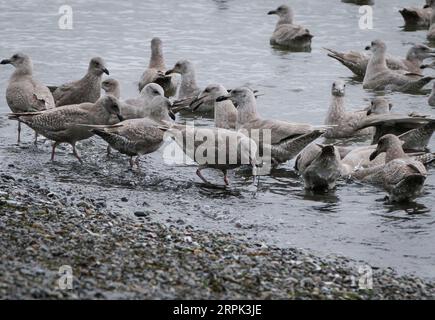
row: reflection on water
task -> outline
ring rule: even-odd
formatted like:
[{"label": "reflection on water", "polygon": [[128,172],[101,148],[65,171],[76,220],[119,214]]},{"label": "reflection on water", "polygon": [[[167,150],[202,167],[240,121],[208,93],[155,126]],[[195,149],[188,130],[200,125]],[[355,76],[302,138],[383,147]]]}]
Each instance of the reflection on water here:
[{"label": "reflection on water", "polygon": [[[137,95],[137,82],[148,62],[150,38],[157,36],[162,38],[168,68],[180,59],[192,59],[197,72],[197,82],[202,88],[211,83],[222,83],[227,89],[247,84],[265,94],[258,98],[258,111],[264,117],[322,125],[329,104],[331,83],[339,78],[347,82],[346,107],[352,110],[363,109],[372,97],[383,94],[363,90],[359,79],[339,63],[326,55],[323,47],[340,50],[361,50],[376,37],[387,41],[389,53],[404,57],[411,43],[426,42],[426,31],[405,32],[398,9],[405,6],[421,6],[421,0],[399,0],[392,5],[387,1],[377,1],[374,7],[374,29],[361,31],[358,27],[358,6],[345,4],[339,1],[305,0],[292,0],[297,22],[307,27],[314,35],[311,52],[295,53],[269,46],[269,39],[276,22],[265,14],[278,5],[259,0],[217,1],[158,1],[100,1],[68,0],[74,11],[74,29],[70,31],[57,29],[57,8],[51,1],[18,1],[13,8],[0,1],[0,26],[2,30],[0,57],[4,58],[19,50],[30,54],[34,62],[36,76],[47,84],[58,84],[80,78],[86,71],[88,60],[97,54],[104,57],[114,78],[121,82],[121,96],[126,99]],[[115,154],[110,158],[105,157],[105,144],[95,138],[78,145],[86,165],[81,166],[72,156],[70,147],[59,148],[55,163],[50,163],[50,145],[41,143],[36,150],[32,145],[32,135],[29,129],[23,129],[24,146],[16,147],[16,125],[2,117],[0,123],[2,168],[29,179],[55,192],[70,189],[81,195],[96,194],[106,199],[109,206],[122,213],[134,212],[146,204],[158,213],[153,218],[162,221],[182,219],[185,223],[210,230],[242,233],[250,238],[282,246],[295,246],[312,249],[323,254],[339,253],[377,265],[394,267],[400,271],[415,272],[423,276],[435,277],[435,214],[435,177],[431,166],[424,194],[414,202],[406,205],[387,204],[383,189],[354,182],[340,182],[335,190],[319,195],[304,190],[302,179],[293,169],[293,161],[274,169],[269,177],[261,177],[257,189],[248,170],[230,172],[231,187],[227,188],[210,188],[200,183],[196,176],[194,166],[174,166],[163,163],[161,152],[142,157],[141,172],[130,170],[127,157]],[[434,115],[435,110],[427,105],[426,96],[395,93],[385,93],[396,113],[415,112]],[[4,96],[5,88],[12,69],[6,66],[0,66],[0,114],[9,113]],[[221,172],[206,169],[205,176],[213,183],[222,184]],[[366,145],[364,138],[345,141],[332,141],[341,145]],[[203,116],[194,123],[199,126],[212,126],[212,119]],[[182,115],[180,122],[191,121],[191,115]],[[435,150],[433,139],[429,146]]]}]

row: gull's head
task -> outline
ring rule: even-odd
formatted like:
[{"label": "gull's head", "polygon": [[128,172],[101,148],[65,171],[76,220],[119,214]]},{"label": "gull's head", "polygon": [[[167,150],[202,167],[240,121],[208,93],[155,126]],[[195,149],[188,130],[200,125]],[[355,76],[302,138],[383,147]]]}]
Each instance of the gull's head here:
[{"label": "gull's head", "polygon": [[255,97],[254,93],[250,88],[244,87],[240,87],[231,90],[226,94],[219,97],[215,100],[218,102],[230,99],[234,104],[237,107],[244,104],[248,101],[255,103]]},{"label": "gull's head", "polygon": [[119,90],[120,85],[118,81],[117,80],[112,78],[109,78],[102,81],[101,86],[103,90],[107,93],[112,93],[117,91],[118,90]]},{"label": "gull's head", "polygon": [[108,113],[116,115],[120,121],[124,120],[121,114],[120,104],[119,100],[115,97],[111,95],[105,95],[98,100],[97,103],[101,105]]},{"label": "gull's head", "polygon": [[338,80],[334,82],[333,82],[331,90],[332,95],[338,97],[343,97],[345,94],[345,89],[346,85],[343,80]]},{"label": "gull's head", "polygon": [[91,59],[89,65],[89,71],[94,74],[99,76],[105,73],[109,76],[109,72],[107,68],[104,60],[100,57],[95,57]]},{"label": "gull's head", "polygon": [[140,94],[141,96],[150,100],[151,100],[155,97],[160,96],[164,96],[164,92],[163,88],[159,85],[155,83],[149,83],[141,90]]},{"label": "gull's head", "polygon": [[9,58],[10,59],[5,59],[1,61],[0,60],[0,64],[10,64],[17,68],[24,66],[30,65],[31,67],[31,61],[29,56],[23,53],[19,53],[21,52],[17,53],[16,53]]},{"label": "gull's head", "polygon": [[171,120],[169,119],[175,120],[175,115],[171,110],[172,104],[169,99],[163,96],[158,95],[153,98],[149,107],[150,109],[150,116],[158,120]]},{"label": "gull's head", "polygon": [[385,114],[389,113],[393,105],[386,99],[382,97],[375,97],[371,102],[369,110],[367,111],[367,115],[376,114]]},{"label": "gull's head", "polygon": [[378,40],[373,40],[370,45],[365,48],[367,50],[371,50],[374,54],[378,53],[382,53],[386,51],[386,45],[382,40],[376,39]]},{"label": "gull's head", "polygon": [[435,0],[426,0],[426,3],[423,8],[429,8],[435,6]]},{"label": "gull's head", "polygon": [[408,58],[415,58],[421,60],[422,60],[435,57],[435,49],[433,49],[423,44],[420,44],[412,46],[408,52]]},{"label": "gull's head", "polygon": [[275,14],[281,17],[281,16],[285,16],[289,14],[292,14],[291,9],[289,6],[285,5],[280,5],[277,9],[269,11],[268,14],[269,15]]},{"label": "gull's head", "polygon": [[182,75],[183,74],[189,73],[193,71],[193,65],[190,61],[186,60],[179,60],[174,66],[172,69],[166,71],[166,75],[173,73],[178,73]]},{"label": "gull's head", "polygon": [[151,51],[155,53],[158,53],[162,51],[162,40],[160,38],[156,37],[154,37],[151,41]]},{"label": "gull's head", "polygon": [[384,152],[387,152],[390,147],[395,147],[400,146],[401,148],[402,143],[398,137],[396,135],[392,134],[387,134],[380,138],[378,142],[376,150],[369,157],[370,161],[374,160],[378,155]]}]

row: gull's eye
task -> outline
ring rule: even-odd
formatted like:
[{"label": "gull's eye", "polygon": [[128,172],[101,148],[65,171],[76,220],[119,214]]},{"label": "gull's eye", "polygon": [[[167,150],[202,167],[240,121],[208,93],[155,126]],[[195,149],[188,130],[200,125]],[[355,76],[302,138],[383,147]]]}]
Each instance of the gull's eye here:
[{"label": "gull's eye", "polygon": [[15,54],[11,57],[14,59],[18,59],[20,57],[16,54]]},{"label": "gull's eye", "polygon": [[154,90],[153,92],[154,94],[158,94],[160,93],[156,90]]}]

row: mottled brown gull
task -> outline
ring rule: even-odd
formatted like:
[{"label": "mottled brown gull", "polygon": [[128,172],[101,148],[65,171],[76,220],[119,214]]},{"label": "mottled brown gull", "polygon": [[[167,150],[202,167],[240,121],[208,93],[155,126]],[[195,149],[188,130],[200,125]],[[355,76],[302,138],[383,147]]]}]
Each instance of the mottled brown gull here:
[{"label": "mottled brown gull", "polygon": [[327,130],[323,137],[330,138],[346,138],[361,135],[368,135],[373,133],[373,130],[369,128],[364,130],[360,130],[359,125],[364,119],[368,117],[367,111],[363,110],[353,111],[346,111],[345,104],[345,85],[344,81],[338,80],[333,83],[331,91],[331,100],[324,123],[327,125],[335,125]]},{"label": "mottled brown gull", "polygon": [[107,124],[112,114],[117,115],[122,120],[120,113],[118,100],[112,96],[104,96],[95,103],[85,103],[65,106],[33,113],[14,113],[10,115],[11,119],[21,121],[26,124],[38,133],[49,139],[54,141],[51,159],[54,160],[55,149],[61,143],[69,143],[73,148],[73,154],[82,164],[82,161],[76,150],[76,142],[82,140],[90,138],[93,134],[89,129],[80,125],[85,124],[100,125]]},{"label": "mottled brown gull", "polygon": [[172,69],[166,71],[166,76],[173,73],[177,73],[181,75],[181,81],[179,85],[177,99],[182,100],[180,99],[192,98],[196,97],[199,93],[200,89],[197,85],[196,81],[196,77],[194,65],[188,60],[179,60]]},{"label": "mottled brown gull", "polygon": [[294,17],[293,10],[289,6],[285,5],[280,5],[276,10],[272,10],[267,13],[270,15],[275,14],[279,16],[279,19],[277,23],[274,31],[270,39],[270,45],[276,45],[292,49],[311,50],[311,41],[314,35],[311,35],[309,30],[302,26],[294,24]]},{"label": "mottled brown gull", "polygon": [[420,90],[425,85],[435,78],[431,77],[425,77],[415,74],[411,74],[401,70],[392,70],[387,67],[386,62],[386,52],[387,48],[384,42],[380,40],[374,40],[369,47],[365,48],[372,50],[372,55],[369,61],[363,83],[363,89],[382,90],[389,90],[407,92],[412,92]]},{"label": "mottled brown gull", "polygon": [[[40,111],[53,108],[55,107],[53,96],[48,88],[37,80],[33,78],[33,65],[29,56],[22,53],[16,53],[11,58],[2,60],[0,64],[12,64],[15,68],[15,70],[11,76],[6,91],[6,99],[11,111],[15,113]],[[20,144],[21,126],[20,120],[18,123],[18,134],[17,143]],[[35,134],[35,142],[36,144],[37,134]]]},{"label": "mottled brown gull", "polygon": [[424,6],[420,8],[418,7],[414,7],[404,8],[399,11],[403,18],[406,26],[415,27],[429,28],[430,24],[430,20],[432,12],[431,4],[433,0],[427,0]]},{"label": "mottled brown gull", "polygon": [[[227,94],[218,98],[218,102],[228,99],[232,100],[238,111],[237,122],[236,128],[245,132],[256,142],[260,151],[265,147],[270,148],[272,158],[271,160],[273,164],[277,164],[285,162],[291,159],[295,156],[307,145],[322,135],[329,126],[320,126],[316,127],[312,125],[303,123],[293,123],[285,121],[272,119],[263,119],[257,114],[256,99],[252,90],[246,87],[241,87],[232,90]],[[264,135],[268,130],[271,135],[269,144],[263,141]],[[258,136],[256,132],[262,132]]]},{"label": "mottled brown gull", "polygon": [[[94,126],[91,131],[106,141],[113,148],[130,157],[130,164],[132,168],[134,163],[139,167],[139,156],[151,153],[157,150],[163,144],[164,132],[158,126],[165,125],[170,119],[168,115],[170,111],[169,109],[171,105],[170,101],[162,95],[154,98],[150,106],[150,113],[149,117],[138,119],[134,119],[126,120],[111,126]],[[135,155],[136,157],[135,161],[132,160]]]},{"label": "mottled brown gull", "polygon": [[354,175],[363,181],[382,185],[389,195],[389,200],[393,202],[399,202],[412,200],[420,194],[427,176],[427,172],[425,166],[420,162],[408,156],[402,149],[402,143],[397,136],[390,134],[384,136],[380,139],[376,149],[370,156],[370,159],[375,159],[381,153],[386,152],[385,164],[366,170],[361,170]]},{"label": "mottled brown gull", "polygon": [[141,77],[138,85],[139,93],[148,83],[157,83],[164,89],[164,93],[166,97],[174,96],[176,94],[177,84],[174,78],[170,75],[165,75],[166,69],[165,61],[163,55],[162,42],[160,38],[155,37],[151,41],[151,56],[149,62],[148,68],[144,72]]},{"label": "mottled brown gull", "polygon": [[[423,44],[418,44],[412,46],[408,51],[405,58],[394,57],[390,55],[386,55],[386,63],[388,68],[392,70],[402,70],[413,73],[421,74],[420,68],[424,60],[426,59],[435,57],[435,50]],[[349,69],[356,75],[362,78],[364,78],[369,60],[371,56],[369,53],[354,51],[342,52],[326,48],[324,49],[328,51],[328,56],[337,60]]]},{"label": "mottled brown gull", "polygon": [[105,73],[109,76],[109,72],[103,59],[99,57],[95,57],[90,60],[87,72],[84,77],[79,80],[67,83],[57,87],[51,87],[56,104],[58,106],[77,104],[88,102],[94,103],[100,98],[102,74]]}]

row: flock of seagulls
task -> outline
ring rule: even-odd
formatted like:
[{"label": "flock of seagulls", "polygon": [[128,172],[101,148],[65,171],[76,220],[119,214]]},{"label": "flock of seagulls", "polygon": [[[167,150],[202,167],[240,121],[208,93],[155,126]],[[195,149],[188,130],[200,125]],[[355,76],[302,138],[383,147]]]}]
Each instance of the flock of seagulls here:
[{"label": "flock of seagulls", "polygon": [[[86,73],[81,79],[57,86],[46,86],[34,78],[31,58],[23,53],[16,53],[11,58],[0,61],[1,65],[12,64],[15,68],[6,90],[6,99],[11,111],[8,118],[18,121],[18,145],[21,139],[21,123],[35,130],[35,145],[39,134],[53,141],[51,160],[54,160],[56,147],[62,143],[71,144],[74,157],[83,162],[76,149],[76,143],[96,135],[108,143],[108,154],[113,149],[129,157],[131,167],[139,166],[139,157],[157,151],[164,143],[166,133],[170,134],[177,145],[198,164],[197,175],[205,183],[210,184],[200,170],[211,168],[222,171],[225,185],[229,184],[227,171],[247,164],[251,166],[254,177],[266,161],[275,167],[296,157],[295,168],[301,175],[307,189],[323,191],[333,189],[339,179],[348,178],[383,186],[392,201],[407,201],[419,196],[428,173],[424,166],[435,160],[435,154],[428,151],[427,146],[435,129],[435,120],[427,115],[394,113],[390,102],[382,97],[375,97],[367,107],[354,111],[347,110],[345,103],[345,83],[341,80],[333,82],[331,92],[331,103],[326,113],[324,125],[317,126],[307,123],[298,123],[262,117],[257,110],[257,91],[245,86],[228,90],[221,84],[210,84],[203,89],[198,87],[193,62],[181,59],[170,69],[166,68],[161,39],[154,37],[151,41],[151,54],[149,64],[138,82],[138,96],[122,100],[119,81],[112,78],[103,79],[103,74],[109,75],[108,67],[100,56],[91,59]],[[415,93],[435,78],[421,74],[424,68],[435,68],[435,63],[423,64],[426,60],[435,57],[435,50],[421,44],[412,46],[404,59],[387,55],[387,45],[381,40],[374,40],[366,49],[371,52],[344,52],[326,48],[328,56],[340,62],[361,79],[363,88],[375,91],[386,90]],[[294,23],[294,13],[288,5],[282,5],[267,14],[277,14],[279,18],[269,44],[294,51],[310,49],[313,36],[308,29]],[[435,0],[427,0],[424,8],[408,8],[400,11],[406,23],[424,28],[435,27]],[[176,113],[182,113],[188,117],[207,114],[214,117],[214,127],[198,127],[176,123]],[[345,139],[357,136],[370,138],[371,144],[360,147],[344,147],[328,142],[329,139]],[[215,154],[212,162],[197,157],[199,147]],[[220,153],[235,149],[236,161],[221,160]],[[188,137],[214,137],[210,140],[187,143]],[[266,131],[271,133],[270,140],[253,133]],[[435,105],[435,91],[429,97],[429,104]],[[325,139],[323,144],[318,143],[319,136]]]}]

